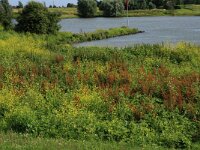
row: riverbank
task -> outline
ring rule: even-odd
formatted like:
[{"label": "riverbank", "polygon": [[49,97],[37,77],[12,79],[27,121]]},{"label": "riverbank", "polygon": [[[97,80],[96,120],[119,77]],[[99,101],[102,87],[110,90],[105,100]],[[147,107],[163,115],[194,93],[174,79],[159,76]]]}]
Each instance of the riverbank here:
[{"label": "riverbank", "polygon": [[[129,17],[134,17],[151,16],[200,16],[200,5],[185,5],[181,6],[181,9],[169,10],[161,9],[143,10],[129,10]],[[59,12],[61,15],[61,19],[72,18],[79,18],[77,11],[77,8],[49,8],[50,12]],[[15,9],[13,10],[14,14],[14,17],[18,16],[16,15],[22,10],[20,9]],[[96,17],[102,17],[102,12],[100,11],[98,11]],[[126,12],[125,10],[121,17],[126,17]]]},{"label": "riverbank", "polygon": [[[181,9],[168,10],[164,9],[160,9],[146,10],[131,10],[129,11],[129,15],[127,16],[131,17],[135,17],[152,16],[200,16],[200,5],[184,5],[186,6],[181,6]],[[121,16],[125,17],[128,15],[124,14]]]},{"label": "riverbank", "polygon": [[124,26],[122,27],[106,29],[99,29],[93,32],[81,32],[80,30],[80,33],[61,32],[56,36],[52,36],[49,38],[57,38],[53,40],[56,41],[58,41],[58,43],[62,43],[73,44],[90,41],[93,41],[105,39],[122,36],[126,35],[130,35],[135,34],[142,33],[145,31],[141,31],[135,28],[129,28]]}]

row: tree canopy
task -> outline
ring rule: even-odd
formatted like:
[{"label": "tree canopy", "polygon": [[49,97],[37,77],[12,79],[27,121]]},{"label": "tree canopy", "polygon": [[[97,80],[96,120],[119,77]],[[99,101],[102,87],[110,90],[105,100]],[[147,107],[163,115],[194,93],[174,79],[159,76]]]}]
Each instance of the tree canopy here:
[{"label": "tree canopy", "polygon": [[17,8],[23,8],[24,7],[22,2],[20,1],[19,0]]},{"label": "tree canopy", "polygon": [[94,0],[78,0],[78,13],[80,17],[94,17],[97,11],[97,2]]},{"label": "tree canopy", "polygon": [[0,24],[5,28],[3,29],[8,30],[12,28],[12,8],[9,4],[8,0],[1,0],[0,3]]},{"label": "tree canopy", "polygon": [[100,8],[103,12],[103,15],[107,17],[113,17],[120,16],[124,9],[124,5],[122,1],[120,0],[105,0],[100,4]]},{"label": "tree canopy", "polygon": [[16,31],[23,32],[27,32],[39,34],[47,34],[59,32],[58,31],[60,27],[57,23],[59,22],[59,14],[55,13],[50,13],[48,10],[42,3],[31,1],[25,6],[20,15],[17,19],[18,24],[16,26]]}]

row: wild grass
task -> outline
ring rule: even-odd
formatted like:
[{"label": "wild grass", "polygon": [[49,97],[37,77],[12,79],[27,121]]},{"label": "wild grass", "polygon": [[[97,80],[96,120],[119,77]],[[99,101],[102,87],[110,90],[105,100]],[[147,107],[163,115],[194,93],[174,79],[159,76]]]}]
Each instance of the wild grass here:
[{"label": "wild grass", "polygon": [[140,147],[139,146],[125,143],[108,142],[98,141],[82,141],[70,140],[68,141],[64,139],[42,138],[44,137],[31,137],[33,136],[27,134],[25,135],[21,135],[14,133],[10,132],[12,133],[0,133],[0,149],[4,150],[14,150],[12,149],[18,150],[22,150],[20,149],[27,150],[41,150],[46,149],[55,150],[59,149],[60,150],[64,150],[68,149],[73,150],[104,150],[108,149],[113,150],[134,150],[141,149],[141,148],[145,150],[152,149],[158,149],[160,150],[165,148],[163,148],[155,145],[151,145]]},{"label": "wild grass", "polygon": [[[129,10],[129,15],[130,17],[139,16],[137,17],[144,16],[199,16],[200,14],[200,5],[186,5],[184,6],[185,5],[181,6],[181,9],[168,10],[162,9],[143,10]],[[125,17],[126,15],[127,14],[122,15]]]},{"label": "wild grass", "polygon": [[78,16],[77,8],[49,8],[49,11],[52,12],[57,12],[61,14],[62,14],[61,17],[62,18],[77,18]]},{"label": "wild grass", "polygon": [[[70,44],[83,42],[87,41],[91,41],[98,40],[106,39],[118,36],[128,35],[133,34],[141,33],[144,31],[139,31],[138,29],[134,28],[129,28],[125,26],[122,27],[106,29],[99,29],[93,32],[85,32],[77,33],[71,34],[73,33],[68,33],[62,32],[64,33],[59,33],[59,37],[58,35],[56,38],[60,37],[58,38],[60,39],[56,41],[62,42]],[[53,38],[56,36],[51,36],[51,38]]]},{"label": "wild grass", "polygon": [[191,16],[200,16],[200,5],[186,5],[184,6],[183,4],[182,9],[177,10],[175,11],[175,15],[184,16],[186,15]]},{"label": "wild grass", "polygon": [[[91,146],[93,142],[86,142],[86,144],[80,141],[94,141],[94,145],[97,147],[98,140],[109,144],[102,144],[102,149],[112,148],[115,149],[116,145],[111,143],[118,143],[117,146],[121,147],[121,143],[125,143],[128,150],[131,144],[141,147],[151,145],[156,145],[169,148],[192,148],[194,144],[199,142],[200,128],[200,81],[200,46],[187,43],[180,43],[176,45],[137,45],[133,47],[119,49],[115,48],[111,48],[85,47],[75,48],[64,42],[54,46],[50,45],[61,35],[55,35],[49,39],[44,35],[18,34],[14,32],[5,32],[1,31],[0,38],[0,125],[2,139],[12,139],[6,143],[7,140],[1,140],[1,146],[4,148],[15,148],[23,142],[24,136],[29,135],[24,142],[28,142],[23,147],[33,148],[38,144],[39,149],[46,145],[42,144],[44,143],[52,146],[61,143],[61,149],[72,141],[72,145],[83,147],[84,144],[87,148]],[[12,145],[13,139],[19,135],[19,141]],[[19,134],[13,134],[9,135],[11,131]],[[28,147],[30,142],[32,147]],[[31,136],[36,137],[32,139]]]}]

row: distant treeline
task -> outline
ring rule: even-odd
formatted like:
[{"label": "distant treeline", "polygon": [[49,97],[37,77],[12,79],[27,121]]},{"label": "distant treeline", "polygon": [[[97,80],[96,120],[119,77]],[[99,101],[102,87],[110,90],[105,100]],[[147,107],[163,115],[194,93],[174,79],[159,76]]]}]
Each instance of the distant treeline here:
[{"label": "distant treeline", "polygon": [[[132,10],[139,9],[151,9],[158,8],[164,9],[179,8],[178,5],[191,4],[200,4],[200,0],[121,0],[125,7],[123,8],[127,8],[127,4],[128,4],[128,8]],[[64,5],[62,6],[50,5],[47,7],[52,8],[56,8],[73,7],[77,7],[77,5],[72,3],[67,3],[65,7]],[[98,7],[101,7],[101,4],[104,2],[119,1],[117,0],[93,0],[96,1]],[[19,1],[17,6],[12,6],[15,8],[23,8],[23,5],[21,1]],[[45,2],[44,5],[46,5]]]},{"label": "distant treeline", "polygon": [[[124,8],[127,8],[127,4],[130,10],[143,9],[156,9],[154,8],[163,9],[172,9],[176,8],[174,9],[181,8],[177,6],[181,5],[188,4],[200,4],[200,0],[122,0],[122,1],[124,4]],[[97,2],[97,6],[100,7],[101,7],[101,6],[103,2],[112,1],[116,1],[114,0],[99,0],[101,1],[96,0]]]},{"label": "distant treeline", "polygon": [[[177,5],[192,4],[200,4],[200,0],[129,0],[125,1],[127,0],[122,0],[122,1],[124,4],[125,8],[127,8],[127,3],[128,1],[128,5],[129,9],[133,9],[131,10],[138,9],[148,9],[159,8],[163,9],[161,8],[167,9],[174,8],[178,8]],[[96,0],[98,8],[99,7],[101,7],[102,2],[114,1],[116,0]],[[71,3],[69,3],[68,2],[67,7],[76,7],[76,5]],[[52,7],[51,4],[50,7]],[[54,7],[56,7],[55,5]]]}]

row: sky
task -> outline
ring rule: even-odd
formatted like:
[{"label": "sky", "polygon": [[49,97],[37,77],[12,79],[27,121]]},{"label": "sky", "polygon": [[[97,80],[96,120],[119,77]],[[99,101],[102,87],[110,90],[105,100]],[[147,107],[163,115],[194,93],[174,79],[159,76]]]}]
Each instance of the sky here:
[{"label": "sky", "polygon": [[[38,0],[34,0],[40,2],[45,2],[47,6],[52,5],[53,5],[53,2],[54,1],[54,4],[57,6],[66,6],[68,2],[69,3],[73,3],[76,4],[77,2],[77,0]],[[21,1],[24,5],[29,1],[31,0],[9,0],[9,3],[14,6],[18,5],[18,2]]]}]

